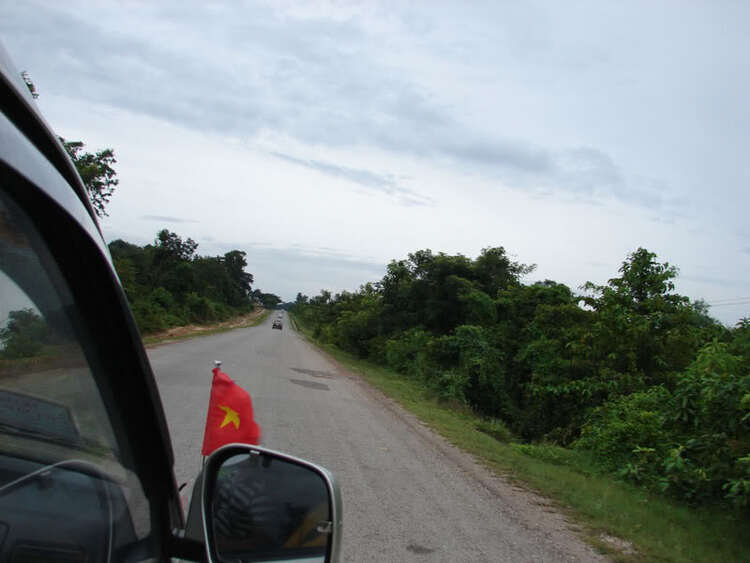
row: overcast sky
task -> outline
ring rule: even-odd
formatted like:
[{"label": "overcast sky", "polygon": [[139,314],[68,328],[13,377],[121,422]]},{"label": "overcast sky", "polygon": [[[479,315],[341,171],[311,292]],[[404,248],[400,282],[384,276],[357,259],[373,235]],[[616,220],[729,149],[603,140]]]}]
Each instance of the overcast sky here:
[{"label": "overcast sky", "polygon": [[298,291],[314,296],[323,288],[339,291],[382,278],[386,263],[423,248],[475,257],[484,246],[503,246],[518,262],[538,264],[526,282],[549,278],[574,287],[614,277],[627,254],[642,246],[680,268],[679,292],[715,304],[710,313],[730,325],[750,313],[750,202],[748,152],[750,137],[750,3],[740,1],[610,2],[420,2],[404,8],[404,2],[109,2],[24,0],[0,6],[0,35],[16,66],[29,72],[40,93],[39,106],[55,130],[68,139],[85,141],[89,150],[113,147],[120,181],[101,226],[106,238],[146,244],[164,227],[199,242],[198,254],[214,255],[234,249],[245,250],[257,287],[291,301]]}]

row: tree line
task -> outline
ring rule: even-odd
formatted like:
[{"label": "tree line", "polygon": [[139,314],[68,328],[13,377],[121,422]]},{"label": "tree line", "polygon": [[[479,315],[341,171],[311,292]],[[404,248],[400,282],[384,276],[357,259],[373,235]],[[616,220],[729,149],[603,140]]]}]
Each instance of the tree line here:
[{"label": "tree line", "polygon": [[196,254],[198,244],[190,238],[183,239],[175,233],[165,229],[159,231],[153,244],[149,244],[142,247],[120,240],[109,243],[110,253],[139,327],[143,333],[157,332],[171,327],[197,323],[207,323],[219,321],[251,312],[256,304],[272,309],[281,301],[278,296],[252,288],[253,275],[245,271],[247,264],[245,251],[233,250],[219,256],[201,256]]},{"label": "tree line", "polygon": [[[162,229],[153,243],[142,247],[118,239],[109,244],[110,253],[140,331],[145,335],[177,326],[211,323],[250,313],[258,306],[274,308],[282,301],[278,296],[252,288],[253,275],[245,271],[247,264],[245,251],[233,250],[220,256],[200,256],[196,254],[198,244],[190,238],[183,239],[175,233]],[[0,329],[0,360],[12,361],[27,358],[58,358],[66,352],[64,341],[34,308],[24,308],[10,311],[5,326]]]},{"label": "tree line", "polygon": [[562,283],[548,280],[524,285],[520,280],[535,267],[512,261],[502,247],[484,249],[476,259],[421,250],[389,264],[382,280],[334,295],[325,290],[313,298],[298,294],[292,310],[299,322],[312,331],[315,337],[428,385],[443,399],[465,405],[495,423],[507,426],[521,441],[544,441],[592,452],[602,470],[615,472],[625,479],[692,503],[728,503],[747,511],[750,506],[750,320],[744,319],[729,329],[708,316],[706,304],[675,293],[676,268],[645,249],[636,249],[621,265],[618,276],[601,285],[586,283],[578,294]]},{"label": "tree line", "polygon": [[[252,288],[253,275],[245,271],[247,264],[245,251],[233,250],[220,256],[200,256],[196,254],[198,244],[190,238],[183,239],[175,233],[162,229],[153,243],[142,247],[118,239],[109,244],[110,253],[141,333],[148,334],[183,325],[213,323],[252,312],[256,306],[274,308],[282,301],[277,295]],[[63,337],[32,307],[10,311],[4,327],[0,328],[0,367],[6,368],[19,360],[40,359],[58,363],[76,352],[67,344],[69,339]]]}]

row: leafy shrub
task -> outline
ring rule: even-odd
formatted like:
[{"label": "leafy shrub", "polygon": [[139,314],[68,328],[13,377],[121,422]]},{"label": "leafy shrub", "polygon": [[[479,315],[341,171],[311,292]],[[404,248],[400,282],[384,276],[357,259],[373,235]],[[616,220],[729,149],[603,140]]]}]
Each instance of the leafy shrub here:
[{"label": "leafy shrub", "polygon": [[456,328],[450,337],[452,346],[458,351],[458,363],[457,370],[467,378],[467,383],[465,392],[468,403],[481,414],[490,417],[498,417],[507,415],[507,405],[509,401],[506,390],[500,352],[489,342],[488,333],[484,328],[471,325],[461,325]]},{"label": "leafy shrub", "polygon": [[602,406],[594,409],[581,431],[581,436],[575,443],[575,447],[592,451],[597,455],[602,466],[614,470],[618,469],[641,458],[633,453],[638,448],[653,448],[659,451],[663,451],[670,437],[663,427],[668,415],[664,410],[671,396],[664,387],[658,386],[642,392],[632,394],[607,402]]},{"label": "leafy shrub", "polygon": [[731,454],[728,450],[725,435],[705,435],[698,438],[689,439],[686,444],[680,444],[670,449],[662,463],[662,475],[660,481],[660,489],[669,495],[694,504],[721,499],[721,491],[731,469]]},{"label": "leafy shrub", "polygon": [[617,472],[619,476],[625,479],[636,483],[653,484],[656,472],[655,468],[660,461],[660,457],[656,448],[637,446],[633,450],[633,457],[622,466]]},{"label": "leafy shrub", "polygon": [[741,357],[729,353],[727,345],[715,341],[702,348],[694,362],[682,373],[674,376],[675,388],[673,394],[660,386],[613,400],[594,410],[584,426],[576,447],[590,450],[599,456],[603,465],[629,480],[656,487],[668,495],[693,504],[725,501],[742,508],[750,503],[750,477],[745,460],[750,452],[750,377],[743,373],[744,363]]},{"label": "leafy shrub", "polygon": [[442,371],[432,378],[431,385],[438,393],[441,399],[461,403],[466,403],[466,391],[469,381],[467,375],[453,371]]},{"label": "leafy shrub", "polygon": [[728,479],[722,488],[726,493],[724,497],[736,507],[747,511],[750,507],[750,455],[738,459],[736,466],[739,471],[737,477]]},{"label": "leafy shrub", "polygon": [[387,362],[389,366],[398,372],[409,375],[416,375],[418,372],[418,365],[421,358],[419,357],[424,355],[431,338],[430,334],[419,328],[414,328],[403,333],[399,336],[388,340],[385,345]]},{"label": "leafy shrub", "polygon": [[378,332],[378,309],[370,306],[359,310],[345,310],[341,312],[335,323],[335,344],[345,350],[356,354],[361,358],[367,357],[370,351],[370,341]]},{"label": "leafy shrub", "polygon": [[137,324],[141,332],[145,334],[157,332],[164,330],[168,327],[165,316],[165,312],[163,308],[149,299],[140,299],[133,303],[132,308]]},{"label": "leafy shrub", "polygon": [[715,340],[702,348],[694,362],[678,377],[672,400],[669,405],[671,425],[679,439],[663,459],[660,487],[666,493],[693,503],[727,500],[736,506],[744,506],[748,498],[746,486],[748,471],[744,460],[750,453],[750,421],[748,415],[750,382],[745,359],[729,352],[729,345]]},{"label": "leafy shrub", "polygon": [[386,352],[386,345],[388,338],[384,335],[379,335],[369,340],[367,344],[368,352],[368,358],[375,363],[383,365],[387,363]]},{"label": "leafy shrub", "polygon": [[675,390],[674,419],[686,429],[700,429],[705,432],[725,432],[731,435],[742,433],[746,436],[750,427],[745,419],[748,410],[742,399],[750,393],[750,376],[742,372],[747,369],[742,357],[729,353],[727,344],[715,341],[702,348],[696,359],[680,378]]},{"label": "leafy shrub", "polygon": [[175,300],[172,294],[168,291],[162,287],[158,287],[152,291],[150,297],[151,301],[157,304],[161,307],[166,311],[172,310],[175,306]]},{"label": "leafy shrub", "polygon": [[335,327],[331,325],[326,325],[321,327],[319,334],[320,339],[325,342],[335,342]]},{"label": "leafy shrub", "polygon": [[193,292],[186,295],[186,307],[189,313],[191,322],[204,323],[214,321],[218,319],[217,311],[214,303],[210,300]]}]

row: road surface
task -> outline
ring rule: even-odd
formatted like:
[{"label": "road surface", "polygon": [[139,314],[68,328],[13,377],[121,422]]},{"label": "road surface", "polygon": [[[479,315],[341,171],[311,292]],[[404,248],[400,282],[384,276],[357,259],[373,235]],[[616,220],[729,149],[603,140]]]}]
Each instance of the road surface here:
[{"label": "road surface", "polygon": [[428,430],[414,418],[353,375],[338,367],[291,329],[285,315],[283,331],[270,328],[275,313],[259,326],[163,345],[148,351],[161,394],[175,453],[175,471],[178,483],[191,482],[200,467],[200,452],[214,359],[222,360],[224,371],[252,394],[256,418],[262,429],[264,446],[310,460],[331,470],[341,484],[344,511],[343,562],[444,562],[598,561],[602,559],[573,535],[563,518],[541,499],[492,476],[470,458]]}]

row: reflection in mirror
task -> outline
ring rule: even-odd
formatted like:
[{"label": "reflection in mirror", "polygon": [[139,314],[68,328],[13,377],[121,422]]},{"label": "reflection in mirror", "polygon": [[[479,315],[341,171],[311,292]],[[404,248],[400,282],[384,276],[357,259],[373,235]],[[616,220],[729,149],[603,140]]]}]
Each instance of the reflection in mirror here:
[{"label": "reflection in mirror", "polygon": [[212,527],[215,552],[220,561],[325,561],[332,530],[331,505],[326,482],[314,469],[262,452],[252,451],[229,456],[222,462],[216,474],[215,482],[206,485],[213,487],[209,495],[210,501],[208,525]]}]

